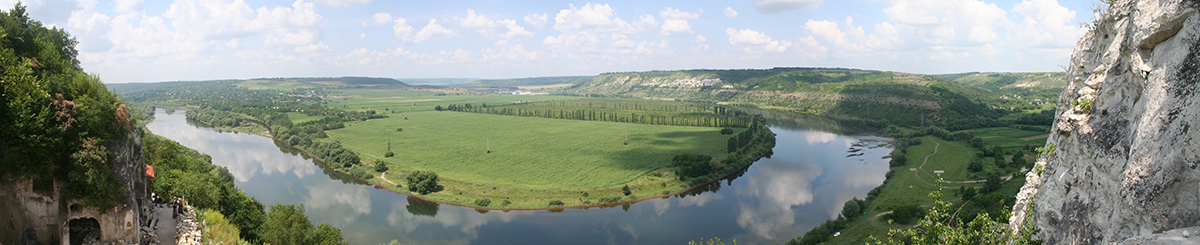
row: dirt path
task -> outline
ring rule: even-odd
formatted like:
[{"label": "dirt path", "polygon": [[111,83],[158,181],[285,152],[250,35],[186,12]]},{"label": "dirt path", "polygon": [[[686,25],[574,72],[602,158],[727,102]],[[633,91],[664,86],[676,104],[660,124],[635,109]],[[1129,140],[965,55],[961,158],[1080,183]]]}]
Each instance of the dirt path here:
[{"label": "dirt path", "polygon": [[386,176],[386,172],[384,173],[382,173],[380,177],[383,181],[387,182],[393,185],[397,184],[387,179]]},{"label": "dirt path", "polygon": [[158,220],[156,234],[159,239],[159,245],[175,245],[175,237],[177,232],[176,224],[176,220],[172,218],[173,209],[165,205],[154,208],[154,214]]},{"label": "dirt path", "polygon": [[917,171],[914,171],[914,176],[920,181],[931,186],[935,185],[926,181],[920,177],[920,173],[924,172],[929,175],[934,179],[938,179],[934,175],[930,174],[923,169],[923,166],[927,164],[929,158],[937,153],[939,149],[940,143],[933,139],[931,135],[930,137],[931,141],[935,142],[935,148],[933,152],[925,157],[923,162],[919,167],[918,165]]}]

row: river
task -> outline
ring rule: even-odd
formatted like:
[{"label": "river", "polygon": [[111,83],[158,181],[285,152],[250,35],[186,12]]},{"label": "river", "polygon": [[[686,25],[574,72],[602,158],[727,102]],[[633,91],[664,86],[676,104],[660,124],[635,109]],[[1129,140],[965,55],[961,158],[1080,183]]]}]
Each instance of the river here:
[{"label": "river", "polygon": [[227,167],[235,178],[237,187],[267,205],[278,203],[303,205],[306,213],[314,223],[325,222],[339,227],[350,244],[385,244],[393,240],[406,244],[680,244],[703,238],[719,237],[726,241],[736,239],[739,244],[781,244],[832,218],[836,218],[844,202],[854,197],[864,198],[869,190],[881,184],[888,169],[886,156],[890,151],[889,139],[872,136],[849,136],[804,128],[771,126],[777,140],[773,156],[756,161],[740,177],[724,180],[692,193],[607,208],[567,209],[560,211],[483,211],[410,199],[404,195],[345,180],[321,167],[308,158],[266,137],[197,126],[186,121],[183,110],[171,114],[159,109],[147,127],[150,131],[212,156],[212,163]]}]

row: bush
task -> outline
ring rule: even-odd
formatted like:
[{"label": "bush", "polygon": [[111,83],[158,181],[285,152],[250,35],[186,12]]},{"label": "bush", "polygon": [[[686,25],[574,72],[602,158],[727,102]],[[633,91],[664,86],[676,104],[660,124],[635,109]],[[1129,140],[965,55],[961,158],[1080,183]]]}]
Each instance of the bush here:
[{"label": "bush", "polygon": [[899,224],[908,224],[914,221],[914,218],[917,218],[925,216],[923,212],[918,205],[913,204],[909,205],[905,205],[894,208],[892,213],[886,215],[888,219],[890,219]]},{"label": "bush", "polygon": [[729,135],[734,133],[734,130],[731,128],[724,128],[719,132],[723,135]]},{"label": "bush", "polygon": [[583,192],[582,195],[582,197],[589,197],[590,194],[587,192]]},{"label": "bush", "polygon": [[390,169],[389,168],[384,161],[376,159],[374,163],[374,170],[378,172],[385,172]]},{"label": "bush", "polygon": [[484,199],[479,199],[475,200],[475,204],[482,207],[486,207],[489,206],[491,202],[490,199],[482,198]]},{"label": "bush", "polygon": [[360,168],[356,168],[349,171],[349,174],[354,177],[357,178],[365,180],[373,178],[373,175],[366,173],[366,171]]},{"label": "bush", "polygon": [[603,197],[598,199],[598,203],[608,203],[617,202],[621,200],[621,197]]},{"label": "bush", "polygon": [[889,166],[893,167],[898,166],[900,166],[906,164],[907,159],[905,154],[897,152],[894,152],[890,161],[889,162]]},{"label": "bush", "polygon": [[506,199],[501,202],[501,206],[506,206],[512,203],[508,200]]},{"label": "bush", "polygon": [[438,185],[438,176],[435,172],[429,171],[415,171],[406,176],[406,181],[409,187],[409,190],[423,195],[441,190],[441,186]]},{"label": "bush", "polygon": [[393,157],[394,155],[394,153],[390,151],[387,152],[383,155],[386,157]]},{"label": "bush", "polygon": [[561,206],[565,205],[562,201],[558,200],[552,200],[547,204],[550,206]]},{"label": "bush", "polygon": [[713,171],[710,162],[712,158],[711,156],[695,154],[681,154],[675,156],[672,160],[672,166],[676,167],[675,173],[680,177],[680,181],[686,178],[690,178],[707,175]]},{"label": "bush", "polygon": [[841,212],[842,216],[847,220],[851,220],[857,217],[862,215],[862,212],[865,207],[865,202],[857,198],[853,198],[847,201],[844,205]]},{"label": "bush", "polygon": [[628,185],[624,185],[622,188],[623,193],[626,197],[627,196],[631,195],[631,191]]},{"label": "bush", "polygon": [[977,172],[982,171],[984,167],[983,164],[983,159],[981,158],[974,158],[968,166],[968,170],[973,172]]}]

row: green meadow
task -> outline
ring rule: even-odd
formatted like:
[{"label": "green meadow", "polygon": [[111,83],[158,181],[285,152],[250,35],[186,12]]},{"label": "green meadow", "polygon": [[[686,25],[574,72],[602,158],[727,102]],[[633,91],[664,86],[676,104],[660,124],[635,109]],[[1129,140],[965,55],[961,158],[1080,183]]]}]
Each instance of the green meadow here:
[{"label": "green meadow", "polygon": [[527,101],[577,100],[586,97],[575,97],[540,95],[483,94],[456,94],[452,92],[446,92],[390,89],[330,89],[329,92],[345,96],[341,98],[328,99],[327,106],[340,109],[361,111],[368,110],[374,110],[385,113],[396,113],[426,111],[433,111],[435,106],[440,105],[444,107],[451,104],[456,104],[460,105],[469,103],[477,106],[483,104],[494,106],[504,105]]},{"label": "green meadow", "polygon": [[1031,131],[1008,127],[994,127],[992,128],[982,128],[970,130],[970,133],[981,139],[985,145],[998,145],[1002,147],[1007,151],[1010,151],[1029,145],[1040,147],[1045,145],[1048,133],[1044,132]]},{"label": "green meadow", "polygon": [[[722,128],[669,126],[509,116],[443,111],[422,111],[408,114],[407,119],[399,116],[362,122],[340,129],[328,131],[331,139],[341,142],[343,146],[358,153],[367,163],[382,158],[390,167],[385,176],[391,184],[378,177],[369,181],[391,188],[402,181],[404,174],[418,170],[435,171],[441,178],[446,190],[429,195],[439,200],[467,205],[476,198],[511,199],[510,208],[544,208],[547,200],[562,200],[569,206],[585,205],[605,196],[621,196],[619,189],[627,184],[634,188],[634,196],[652,196],[680,190],[682,186],[669,169],[671,160],[675,155],[689,153],[710,155],[719,158],[724,157],[728,135],[719,134]],[[394,157],[384,157],[390,143]],[[591,191],[594,195],[585,198],[579,194]]]}]

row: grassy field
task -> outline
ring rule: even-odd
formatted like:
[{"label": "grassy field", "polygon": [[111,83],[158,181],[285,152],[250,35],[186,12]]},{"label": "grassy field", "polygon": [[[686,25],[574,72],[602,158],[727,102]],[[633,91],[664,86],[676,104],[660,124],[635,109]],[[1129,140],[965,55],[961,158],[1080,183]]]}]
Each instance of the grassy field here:
[{"label": "grassy field", "polygon": [[490,106],[504,105],[524,101],[578,100],[584,97],[549,96],[545,95],[512,95],[508,94],[460,95],[449,93],[409,90],[383,89],[333,89],[329,91],[348,95],[343,99],[329,99],[328,107],[359,111],[368,110],[374,110],[382,112],[400,113],[406,111],[414,112],[423,111],[433,111],[435,106],[440,105],[444,107],[450,104],[468,104],[478,105],[486,103]]},{"label": "grassy field", "polygon": [[1036,147],[1040,147],[1045,145],[1048,134],[1044,132],[1030,131],[1007,127],[996,127],[992,128],[988,128],[974,129],[969,132],[982,140],[985,145],[998,145],[1002,147],[1007,151],[1020,148],[1026,145],[1032,145]]},{"label": "grassy field", "polygon": [[[924,167],[925,171],[942,170],[946,171],[941,177],[946,181],[966,180],[972,174],[965,168],[978,150],[962,142],[945,140],[935,137],[920,137],[922,144],[908,147],[909,160],[905,165],[894,167],[895,173],[883,187],[881,194],[874,200],[866,210],[867,214],[849,223],[846,229],[842,230],[842,236],[831,238],[827,244],[862,244],[870,241],[870,236],[882,238],[891,229],[907,228],[912,225],[902,225],[888,224],[885,218],[873,218],[877,215],[891,210],[898,206],[914,204],[927,205],[934,202],[928,194],[934,190],[934,179],[923,173],[916,175],[910,170],[919,167],[927,155],[931,157]],[[1024,183],[1024,179],[1019,177],[1005,183],[998,192],[1014,195]],[[943,189],[943,200],[958,200],[954,189]],[[975,187],[982,186],[982,182],[973,184],[944,184],[943,187],[954,188],[961,186]],[[934,146],[939,144],[937,153],[933,154]]]},{"label": "grassy field", "polygon": [[294,123],[300,123],[308,121],[315,120],[322,118],[321,116],[310,116],[300,112],[288,112],[286,114],[290,120]]},{"label": "grassy field", "polygon": [[[547,206],[545,200],[561,200],[569,206],[582,205],[601,197],[618,195],[621,185],[629,184],[636,196],[661,195],[663,191],[680,190],[680,184],[666,168],[676,154],[691,153],[724,156],[727,136],[719,134],[720,128],[667,126],[506,116],[471,113],[424,111],[409,114],[407,121],[402,117],[370,120],[327,132],[345,147],[355,151],[367,162],[382,158],[391,166],[386,177],[394,182],[402,179],[403,174],[417,170],[436,171],[442,179],[447,190],[429,195],[435,199],[466,204],[477,198],[508,199],[513,203],[511,207],[539,208]],[[384,158],[390,140],[394,157]],[[624,144],[624,132],[628,132],[629,144]],[[583,191],[592,192],[587,199],[581,196]],[[371,182],[384,183],[383,179],[375,178]],[[399,125],[404,131],[395,131]]]}]

